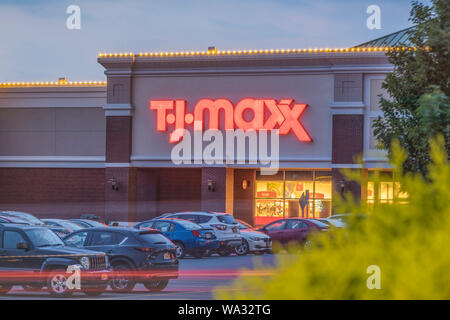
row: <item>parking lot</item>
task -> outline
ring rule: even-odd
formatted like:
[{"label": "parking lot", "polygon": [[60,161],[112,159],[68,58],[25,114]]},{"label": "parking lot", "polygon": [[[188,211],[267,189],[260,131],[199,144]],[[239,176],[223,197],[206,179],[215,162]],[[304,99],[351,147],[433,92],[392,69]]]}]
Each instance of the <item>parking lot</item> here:
[{"label": "parking lot", "polygon": [[[196,259],[189,257],[180,260],[180,277],[175,280],[171,280],[165,290],[161,292],[150,292],[141,284],[136,285],[132,293],[124,294],[113,293],[109,290],[99,297],[91,298],[81,293],[74,294],[70,299],[101,299],[105,300],[112,299],[154,300],[163,299],[195,299],[204,300],[213,299],[213,293],[216,287],[229,284],[236,278],[242,269],[247,269],[246,276],[266,274],[266,271],[256,266],[265,265],[273,265],[277,255],[269,254],[259,255],[254,255],[222,257],[215,255],[209,257],[200,259]],[[34,292],[24,291],[20,286],[15,286],[10,293],[5,296],[0,296],[0,299],[55,299],[45,292]]]}]

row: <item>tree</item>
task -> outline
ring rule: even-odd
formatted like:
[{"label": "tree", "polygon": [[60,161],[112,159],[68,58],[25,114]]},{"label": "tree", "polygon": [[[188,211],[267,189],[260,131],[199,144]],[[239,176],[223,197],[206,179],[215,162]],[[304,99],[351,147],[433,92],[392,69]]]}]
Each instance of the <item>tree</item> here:
[{"label": "tree", "polygon": [[450,62],[450,2],[446,0],[431,0],[431,5],[426,5],[413,0],[409,19],[417,26],[409,31],[409,38],[415,50],[405,47],[388,52],[389,60],[394,66],[394,71],[386,76],[383,86],[389,94],[389,98],[381,98],[380,103],[384,116],[374,120],[374,133],[383,149],[390,150],[393,142],[397,140],[406,151],[408,156],[404,164],[404,171],[419,172],[423,175],[427,176],[427,167],[430,161],[429,150],[429,142],[432,137],[439,133],[444,136],[446,149],[448,154],[450,144],[449,137],[449,130]]}]

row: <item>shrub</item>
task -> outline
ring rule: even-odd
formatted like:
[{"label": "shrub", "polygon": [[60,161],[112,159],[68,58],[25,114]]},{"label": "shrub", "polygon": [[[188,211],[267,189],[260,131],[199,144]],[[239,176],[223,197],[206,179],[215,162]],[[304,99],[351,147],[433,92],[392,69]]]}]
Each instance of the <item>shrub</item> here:
[{"label": "shrub", "polygon": [[[392,145],[394,175],[409,195],[407,203],[376,204],[371,207],[348,200],[341,200],[340,210],[355,213],[368,212],[368,218],[362,221],[355,219],[349,223],[349,227],[333,231],[327,235],[321,234],[314,237],[315,246],[310,250],[304,250],[295,256],[277,255],[278,262],[275,267],[265,267],[274,272],[267,276],[242,277],[234,281],[231,288],[222,288],[218,290],[216,296],[223,299],[450,299],[450,221],[449,194],[450,172],[443,139],[436,139],[431,144],[431,154],[432,162],[429,167],[429,175],[427,181],[419,174],[404,174],[401,168],[407,154],[396,144]],[[367,273],[367,268],[373,264],[380,268],[381,289],[368,289],[367,282],[371,274]],[[346,172],[353,179],[359,178],[354,173]]]}]

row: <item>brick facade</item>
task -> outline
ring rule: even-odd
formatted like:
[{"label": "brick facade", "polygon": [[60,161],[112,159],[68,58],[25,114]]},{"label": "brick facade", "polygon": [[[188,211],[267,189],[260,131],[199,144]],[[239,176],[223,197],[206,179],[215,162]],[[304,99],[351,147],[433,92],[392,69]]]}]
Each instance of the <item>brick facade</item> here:
[{"label": "brick facade", "polygon": [[195,210],[201,210],[201,169],[197,168],[139,168],[137,171],[137,179],[136,183],[137,187],[137,220],[140,221],[152,218],[160,215],[166,212]]},{"label": "brick facade", "polygon": [[105,170],[92,168],[0,168],[0,210],[12,210],[29,212],[41,218],[56,218],[60,217],[75,218],[79,218],[81,213],[92,213],[104,218],[104,209],[105,201],[104,182]]}]

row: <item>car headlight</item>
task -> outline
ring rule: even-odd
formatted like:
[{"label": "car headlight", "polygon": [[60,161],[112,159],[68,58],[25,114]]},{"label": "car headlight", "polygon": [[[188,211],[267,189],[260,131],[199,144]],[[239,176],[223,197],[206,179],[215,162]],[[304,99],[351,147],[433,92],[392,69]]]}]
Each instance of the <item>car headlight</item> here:
[{"label": "car headlight", "polygon": [[257,237],[250,237],[249,239],[253,241],[258,241],[263,240],[261,238]]},{"label": "car headlight", "polygon": [[84,269],[88,270],[90,266],[89,259],[88,257],[82,257],[80,260],[80,262]]}]

